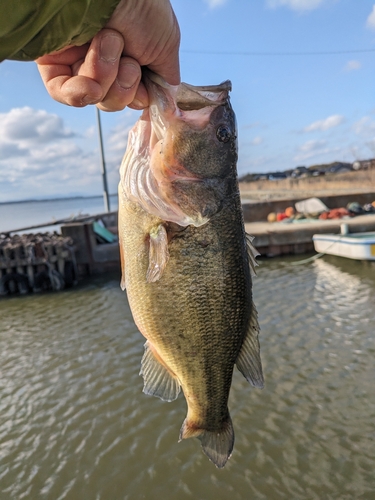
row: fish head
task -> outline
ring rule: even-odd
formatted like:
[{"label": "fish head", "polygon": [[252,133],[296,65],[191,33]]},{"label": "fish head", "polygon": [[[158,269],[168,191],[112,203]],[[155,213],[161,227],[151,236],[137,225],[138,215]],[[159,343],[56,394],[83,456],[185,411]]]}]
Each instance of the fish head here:
[{"label": "fish head", "polygon": [[147,141],[147,148],[149,170],[147,178],[147,189],[142,188],[142,193],[148,195],[147,206],[149,211],[163,219],[185,226],[190,225],[199,226],[205,224],[221,207],[237,178],[236,170],[237,156],[237,133],[235,115],[230,103],[229,94],[232,85],[229,80],[218,85],[206,86],[195,86],[183,83],[177,86],[168,85],[159,75],[146,71],[142,77],[149,94],[150,106],[144,113],[141,120],[148,122],[147,137],[143,136],[143,143]]}]

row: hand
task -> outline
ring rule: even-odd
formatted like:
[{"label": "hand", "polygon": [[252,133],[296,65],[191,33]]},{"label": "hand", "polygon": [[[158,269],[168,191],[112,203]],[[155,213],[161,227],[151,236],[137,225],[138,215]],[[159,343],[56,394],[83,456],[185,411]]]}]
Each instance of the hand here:
[{"label": "hand", "polygon": [[72,106],[81,107],[91,104],[95,104],[104,111],[118,111],[128,106],[134,109],[142,109],[149,105],[147,92],[141,81],[141,66],[146,65],[153,71],[159,74],[170,84],[180,84],[178,49],[180,37],[179,28],[169,0],[121,0],[108,23],[89,43],[79,47],[71,46],[37,59],[38,68],[48,92],[55,100]]}]

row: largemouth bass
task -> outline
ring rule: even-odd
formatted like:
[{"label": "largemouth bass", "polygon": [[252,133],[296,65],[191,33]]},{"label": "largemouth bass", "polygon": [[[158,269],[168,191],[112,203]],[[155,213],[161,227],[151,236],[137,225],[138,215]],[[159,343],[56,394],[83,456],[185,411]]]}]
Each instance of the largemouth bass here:
[{"label": "largemouth bass", "polygon": [[128,145],[120,171],[119,198],[119,232],[122,269],[122,289],[126,288],[133,316],[139,330],[147,340],[141,364],[145,393],[170,401],[176,399],[181,387],[189,407],[180,432],[180,440],[192,437],[199,437],[204,452],[217,467],[223,467],[232,453],[234,441],[234,432],[228,408],[228,400],[234,364],[254,387],[263,387],[263,377],[259,350],[257,313],[253,304],[251,276],[256,254],[249,237],[245,234],[237,178],[237,137],[235,116],[229,101],[230,81],[214,86],[198,87],[186,84],[171,87],[155,74],[147,73],[144,78],[150,97],[150,104],[129,134]]}]

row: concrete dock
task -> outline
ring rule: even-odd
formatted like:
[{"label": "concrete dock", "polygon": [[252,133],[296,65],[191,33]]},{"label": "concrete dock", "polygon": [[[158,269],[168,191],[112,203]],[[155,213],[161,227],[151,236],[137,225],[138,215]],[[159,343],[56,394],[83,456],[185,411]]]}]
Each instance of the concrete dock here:
[{"label": "concrete dock", "polygon": [[273,223],[265,222],[259,222],[245,223],[245,228],[247,233],[255,237],[254,244],[258,251],[263,256],[272,257],[281,255],[292,254],[300,254],[314,252],[314,248],[312,238],[313,234],[339,234],[341,224],[348,224],[349,232],[354,233],[375,231],[375,214],[368,214],[347,219],[325,220],[309,220],[290,223],[286,222],[277,222]]},{"label": "concrete dock", "polygon": [[[340,233],[340,226],[344,223],[348,225],[350,232],[354,233],[370,231],[375,231],[375,214],[354,217],[349,219],[327,220],[311,220],[304,222],[285,223],[287,222],[274,223],[262,222],[245,223],[246,232],[255,237],[254,244],[261,256],[270,257],[291,254],[301,254],[315,252],[312,238],[314,234]],[[62,232],[65,237],[70,236],[75,241],[77,266],[80,275],[95,274],[119,268],[120,264],[119,247],[117,242],[108,243],[98,242],[93,229],[93,220],[81,223],[72,223],[62,226]],[[117,229],[116,221],[118,213],[114,212],[100,218],[112,232],[116,233]]]},{"label": "concrete dock", "polygon": [[[270,257],[292,254],[314,253],[313,234],[339,234],[341,224],[346,223],[350,233],[375,231],[375,213],[348,218],[329,220],[308,219],[296,222],[287,221],[270,223],[265,221],[270,212],[282,212],[286,207],[295,205],[296,201],[304,199],[303,193],[293,198],[281,198],[286,193],[281,191],[279,196],[273,195],[273,199],[248,202],[244,198],[242,203],[246,232],[255,237],[254,244],[261,256]],[[62,236],[71,239],[74,243],[75,263],[78,276],[102,273],[107,271],[120,269],[120,262],[119,247],[117,239],[117,212],[87,216],[75,221],[67,221],[61,225]],[[329,208],[344,206],[350,201],[358,200],[362,204],[372,202],[375,198],[375,190],[372,184],[366,192],[347,195],[340,194],[328,196],[323,199]],[[97,229],[99,224],[116,237],[106,239],[101,237]]]}]

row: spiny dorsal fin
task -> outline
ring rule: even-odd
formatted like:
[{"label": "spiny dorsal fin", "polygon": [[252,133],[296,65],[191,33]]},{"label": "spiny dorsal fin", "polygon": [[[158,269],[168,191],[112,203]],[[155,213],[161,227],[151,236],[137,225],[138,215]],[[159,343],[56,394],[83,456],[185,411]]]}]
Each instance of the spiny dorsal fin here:
[{"label": "spiny dorsal fin", "polygon": [[252,242],[254,239],[254,237],[246,233],[246,243],[249,262],[250,268],[251,276],[256,276],[256,273],[255,268],[259,265],[256,261],[256,257],[260,255],[259,253],[253,245]]},{"label": "spiny dorsal fin", "polygon": [[153,352],[149,342],[147,341],[144,346],[145,348],[144,354],[142,358],[140,375],[142,375],[144,380],[144,385],[143,392],[146,394],[156,396],[163,400],[169,402],[174,400],[177,398],[180,391],[180,385],[177,379],[158,361]]},{"label": "spiny dorsal fin", "polygon": [[258,338],[260,329],[258,321],[258,315],[254,303],[252,303],[252,311],[246,335],[237,358],[236,363],[238,369],[243,374],[247,381],[255,387],[262,388],[264,387],[264,381],[261,362],[259,341]]},{"label": "spiny dorsal fin", "polygon": [[150,231],[149,264],[146,276],[147,283],[158,281],[162,275],[169,258],[168,245],[168,238],[166,230],[164,226],[160,223],[154,230]]}]

